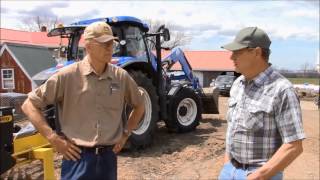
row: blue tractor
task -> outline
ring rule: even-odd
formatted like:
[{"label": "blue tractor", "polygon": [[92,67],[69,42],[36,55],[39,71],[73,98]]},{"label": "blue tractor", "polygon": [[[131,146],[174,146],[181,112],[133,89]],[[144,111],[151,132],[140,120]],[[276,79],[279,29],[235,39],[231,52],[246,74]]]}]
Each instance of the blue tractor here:
[{"label": "blue tractor", "polygon": [[[163,120],[170,131],[177,132],[188,132],[194,130],[199,124],[203,113],[211,114],[218,113],[218,97],[219,93],[216,88],[210,88],[211,92],[205,93],[200,86],[198,79],[193,75],[191,67],[181,49],[173,49],[170,54],[163,58],[161,58],[162,47],[160,42],[170,40],[169,30],[162,25],[155,33],[148,33],[149,29],[148,25],[135,17],[125,16],[119,16],[115,17],[100,18],[81,21],[73,23],[68,26],[55,28],[48,33],[48,37],[55,36],[59,36],[62,38],[68,38],[67,57],[67,61],[52,68],[42,71],[32,78],[35,80],[43,82],[60,69],[80,59],[79,56],[79,42],[86,26],[97,21],[103,21],[109,24],[112,28],[114,35],[119,39],[114,47],[113,58],[111,63],[121,67],[128,71],[138,85],[140,90],[144,92],[145,110],[145,114],[138,127],[132,134],[128,143],[129,147],[145,147],[152,143],[158,121]],[[59,131],[59,122],[55,116],[54,105],[46,111],[47,120]],[[179,75],[170,69],[176,62],[180,62],[182,70]],[[127,119],[130,112],[130,107],[126,105],[123,111],[123,116],[124,124]],[[151,45],[155,50],[150,49]],[[52,124],[52,119],[56,121]]]}]

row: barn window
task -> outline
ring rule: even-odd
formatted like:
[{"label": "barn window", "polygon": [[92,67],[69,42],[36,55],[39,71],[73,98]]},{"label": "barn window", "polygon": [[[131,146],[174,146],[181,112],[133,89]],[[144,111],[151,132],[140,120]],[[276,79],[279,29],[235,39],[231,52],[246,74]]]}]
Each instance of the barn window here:
[{"label": "barn window", "polygon": [[11,69],[1,69],[1,73],[2,85],[2,89],[13,89],[15,88],[14,75],[14,69],[10,68]]}]

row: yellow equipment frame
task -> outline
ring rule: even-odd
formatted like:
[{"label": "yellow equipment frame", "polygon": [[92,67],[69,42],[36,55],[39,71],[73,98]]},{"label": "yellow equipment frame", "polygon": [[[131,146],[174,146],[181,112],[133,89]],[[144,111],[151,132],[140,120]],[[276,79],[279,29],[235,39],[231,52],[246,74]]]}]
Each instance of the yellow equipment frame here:
[{"label": "yellow equipment frame", "polygon": [[34,160],[41,160],[43,164],[44,176],[44,180],[49,180],[56,179],[54,172],[54,158],[53,160],[54,155],[53,148],[50,147],[50,143],[41,135],[38,133],[34,134],[23,137],[19,137],[14,139],[13,143],[14,147],[14,152],[12,155],[16,160],[17,164],[20,165],[27,163],[29,163]]}]

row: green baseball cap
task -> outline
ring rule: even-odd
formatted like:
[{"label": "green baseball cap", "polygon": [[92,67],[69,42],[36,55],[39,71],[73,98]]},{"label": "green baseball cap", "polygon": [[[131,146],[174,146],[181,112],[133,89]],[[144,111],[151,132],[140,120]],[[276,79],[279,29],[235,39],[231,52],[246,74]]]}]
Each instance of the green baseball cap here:
[{"label": "green baseball cap", "polygon": [[221,47],[222,48],[232,51],[234,51],[246,48],[252,48],[259,47],[267,49],[269,49],[271,42],[267,34],[262,30],[256,27],[247,27],[239,31],[234,40],[234,41]]}]

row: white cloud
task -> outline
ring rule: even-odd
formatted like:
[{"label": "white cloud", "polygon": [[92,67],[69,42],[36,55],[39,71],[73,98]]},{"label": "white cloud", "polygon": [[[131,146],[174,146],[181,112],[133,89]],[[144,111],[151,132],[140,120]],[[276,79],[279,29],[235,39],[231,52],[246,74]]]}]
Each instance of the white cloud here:
[{"label": "white cloud", "polygon": [[270,34],[275,38],[283,39],[285,40],[289,38],[301,39],[315,41],[319,40],[319,34],[312,29],[307,27],[292,27],[288,26],[290,27],[286,27],[279,29],[273,29],[272,33]]},{"label": "white cloud", "polygon": [[300,9],[298,10],[292,10],[282,13],[286,16],[291,17],[309,18],[317,19],[319,15],[319,11],[307,9]]}]

